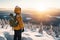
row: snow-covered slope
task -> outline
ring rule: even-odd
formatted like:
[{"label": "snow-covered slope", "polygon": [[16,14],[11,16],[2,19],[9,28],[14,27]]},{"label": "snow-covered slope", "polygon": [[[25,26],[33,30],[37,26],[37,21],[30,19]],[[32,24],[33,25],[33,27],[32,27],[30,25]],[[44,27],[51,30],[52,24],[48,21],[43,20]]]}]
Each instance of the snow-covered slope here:
[{"label": "snow-covered slope", "polygon": [[23,37],[30,38],[33,40],[54,40],[54,38],[46,33],[47,32],[43,31],[43,34],[42,34],[35,32],[27,31],[29,32],[24,32],[23,35]]},{"label": "snow-covered slope", "polygon": [[[41,34],[37,32],[30,31],[28,28],[27,30],[25,30],[22,34],[22,40],[55,40],[55,38],[54,38],[46,33],[47,32],[43,31],[43,34]],[[6,28],[8,29],[4,28],[0,28],[0,40],[13,40],[14,31],[13,31],[11,27]],[[56,40],[57,40],[58,39],[56,39]]]}]

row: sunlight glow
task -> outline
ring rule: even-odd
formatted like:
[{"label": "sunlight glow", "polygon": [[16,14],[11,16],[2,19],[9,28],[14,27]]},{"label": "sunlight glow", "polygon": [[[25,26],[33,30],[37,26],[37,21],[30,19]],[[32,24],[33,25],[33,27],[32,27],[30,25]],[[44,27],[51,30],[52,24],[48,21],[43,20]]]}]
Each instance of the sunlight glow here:
[{"label": "sunlight glow", "polygon": [[46,4],[40,3],[40,5],[37,5],[36,8],[38,11],[44,11],[48,9],[49,8]]}]

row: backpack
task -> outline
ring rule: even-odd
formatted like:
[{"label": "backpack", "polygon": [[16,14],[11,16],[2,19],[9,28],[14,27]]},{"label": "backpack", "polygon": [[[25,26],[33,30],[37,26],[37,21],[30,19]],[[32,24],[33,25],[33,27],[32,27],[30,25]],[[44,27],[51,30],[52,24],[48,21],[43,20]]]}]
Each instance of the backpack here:
[{"label": "backpack", "polygon": [[16,27],[18,25],[18,21],[16,20],[16,16],[10,17],[10,21],[9,19],[10,25],[12,27]]}]

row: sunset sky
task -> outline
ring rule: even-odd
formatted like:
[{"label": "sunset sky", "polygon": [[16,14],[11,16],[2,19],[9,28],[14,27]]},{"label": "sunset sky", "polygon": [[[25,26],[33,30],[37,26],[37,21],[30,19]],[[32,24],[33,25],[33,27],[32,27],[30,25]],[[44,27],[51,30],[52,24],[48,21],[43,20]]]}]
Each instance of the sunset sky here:
[{"label": "sunset sky", "polygon": [[31,8],[35,9],[40,10],[40,11],[45,10],[49,8],[59,8],[60,10],[60,0],[0,0],[0,8],[14,8],[16,5],[21,7],[23,9]]}]

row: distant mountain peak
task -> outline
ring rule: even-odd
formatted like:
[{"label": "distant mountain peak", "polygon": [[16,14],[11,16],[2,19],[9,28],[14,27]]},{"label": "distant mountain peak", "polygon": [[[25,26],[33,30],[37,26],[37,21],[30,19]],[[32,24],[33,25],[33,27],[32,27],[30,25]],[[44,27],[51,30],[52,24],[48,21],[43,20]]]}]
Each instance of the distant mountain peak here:
[{"label": "distant mountain peak", "polygon": [[0,11],[12,10],[14,9],[12,8],[0,8]]}]

